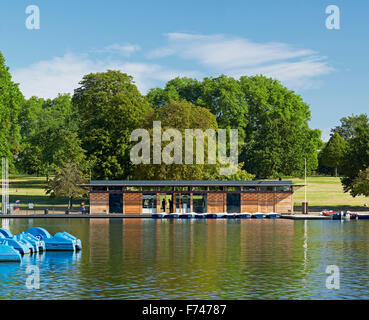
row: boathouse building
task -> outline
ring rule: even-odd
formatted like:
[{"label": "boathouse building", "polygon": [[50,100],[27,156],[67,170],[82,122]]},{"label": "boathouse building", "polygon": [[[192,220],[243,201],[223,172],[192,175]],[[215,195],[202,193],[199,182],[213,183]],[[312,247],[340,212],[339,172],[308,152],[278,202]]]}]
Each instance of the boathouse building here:
[{"label": "boathouse building", "polygon": [[106,214],[110,213],[131,214],[174,213],[251,213],[257,212],[266,213],[274,212],[284,214],[292,214],[294,205],[293,197],[294,189],[301,185],[295,185],[290,181],[200,181],[138,180],[127,180],[123,181],[93,181],[83,187],[88,188],[90,193],[90,214]]}]

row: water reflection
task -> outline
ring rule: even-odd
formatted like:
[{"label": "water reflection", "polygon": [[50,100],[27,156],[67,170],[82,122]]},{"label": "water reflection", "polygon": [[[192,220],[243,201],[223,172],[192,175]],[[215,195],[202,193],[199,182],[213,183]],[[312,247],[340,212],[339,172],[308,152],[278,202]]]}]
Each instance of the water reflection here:
[{"label": "water reflection", "polygon": [[[368,298],[368,247],[368,221],[302,221],[280,220],[157,220],[135,219],[41,219],[34,221],[13,219],[9,223],[10,231],[14,234],[27,230],[32,224],[46,228],[53,234],[60,231],[66,231],[75,235],[83,241],[83,251],[78,253],[47,252],[41,255],[25,257],[20,264],[0,264],[0,298],[29,299],[293,299]],[[331,264],[339,266],[341,273],[341,290],[329,290],[325,288],[325,267]],[[27,265],[35,265],[40,267],[41,286],[39,290],[27,290],[25,286]]]}]

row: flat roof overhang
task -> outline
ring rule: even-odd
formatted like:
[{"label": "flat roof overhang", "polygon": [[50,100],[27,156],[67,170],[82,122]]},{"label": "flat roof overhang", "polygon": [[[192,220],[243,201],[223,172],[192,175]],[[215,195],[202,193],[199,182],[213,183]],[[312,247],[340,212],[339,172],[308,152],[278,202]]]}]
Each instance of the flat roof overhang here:
[{"label": "flat roof overhang", "polygon": [[126,187],[263,187],[263,186],[267,187],[282,186],[303,187],[304,185],[293,184],[293,182],[289,180],[280,180],[276,181],[268,180],[257,181],[253,180],[249,181],[216,181],[194,180],[92,180],[89,184],[85,184],[80,186],[87,187],[109,186]]}]

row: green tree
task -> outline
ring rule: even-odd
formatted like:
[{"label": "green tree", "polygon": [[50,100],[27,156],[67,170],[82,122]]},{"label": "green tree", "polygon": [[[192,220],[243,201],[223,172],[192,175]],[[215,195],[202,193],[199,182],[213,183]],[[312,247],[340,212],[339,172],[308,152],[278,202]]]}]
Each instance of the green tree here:
[{"label": "green tree", "polygon": [[[208,109],[196,106],[191,103],[184,100],[180,101],[172,101],[150,113],[147,118],[145,123],[145,127],[150,133],[151,144],[150,148],[152,149],[153,136],[152,131],[153,121],[161,121],[162,133],[167,129],[173,128],[179,130],[182,135],[182,150],[185,150],[185,129],[200,129],[205,130],[210,129],[217,130],[217,123],[215,117]],[[211,176],[212,177],[216,172],[216,165],[207,164],[207,154],[208,146],[206,137],[204,140],[204,164],[196,164],[196,157],[193,164],[185,164],[185,151],[182,152],[182,164],[153,164],[152,152],[150,154],[150,164],[141,164],[136,166],[132,178],[139,179],[160,180],[164,179],[181,180],[196,180]],[[173,141],[166,142],[162,141],[162,148],[164,148]],[[193,144],[195,150],[196,144],[195,138]],[[194,150],[194,158],[196,152]]]},{"label": "green tree", "polygon": [[369,124],[369,119],[367,115],[365,114],[361,114],[359,115],[353,115],[346,117],[341,118],[340,122],[341,122],[340,126],[337,126],[331,130],[333,134],[337,133],[346,141],[350,140],[351,138],[355,137],[356,133],[356,129],[364,125],[365,125]]},{"label": "green tree", "polygon": [[22,151],[18,158],[19,166],[27,173],[45,173],[48,179],[49,174],[52,173],[55,167],[60,164],[59,158],[61,153],[66,153],[65,158],[74,159],[73,150],[82,144],[76,133],[78,126],[76,122],[71,103],[71,98],[69,94],[59,94],[56,98],[44,100],[33,97],[26,102],[25,107],[21,113],[19,118],[21,126],[22,140]]},{"label": "green tree", "polygon": [[335,176],[339,175],[338,174],[338,167],[340,167],[345,156],[345,152],[347,147],[347,144],[345,140],[338,134],[340,133],[336,133],[334,134],[333,134],[328,142],[321,152],[321,158],[322,164],[328,167],[336,169],[335,170]]},{"label": "green tree", "polygon": [[55,198],[59,198],[68,197],[68,209],[72,209],[74,199],[86,196],[86,190],[79,185],[87,183],[87,176],[81,167],[79,163],[67,162],[56,168],[55,175],[52,179],[50,179],[46,187],[46,193],[50,195],[50,197]]},{"label": "green tree", "polygon": [[240,143],[243,143],[246,135],[246,129],[248,122],[248,109],[247,104],[244,98],[244,94],[238,81],[231,77],[223,75],[215,78],[204,78],[202,82],[194,79],[186,78],[176,78],[168,82],[164,89],[157,88],[150,91],[147,96],[153,108],[159,108],[163,106],[171,100],[177,100],[175,101],[185,100],[195,105],[209,109],[216,117],[219,128],[227,129],[234,128],[238,128],[239,132],[239,137]]},{"label": "green tree", "polygon": [[309,107],[299,95],[281,85],[279,81],[262,76],[240,77],[240,84],[243,90],[249,110],[249,119],[247,129],[247,138],[241,156],[241,161],[245,163],[245,169],[259,178],[264,178],[284,176],[302,176],[304,172],[304,162],[307,158],[308,172],[316,169],[318,164],[317,151],[321,145],[320,130],[309,129],[310,111]]},{"label": "green tree", "polygon": [[352,187],[352,192],[356,195],[363,195],[367,197],[369,196],[369,168],[364,169],[366,170],[360,170],[357,177],[353,180]]},{"label": "green tree", "polygon": [[356,128],[355,132],[355,136],[349,140],[347,146],[345,154],[342,163],[342,179],[341,179],[343,186],[345,192],[350,192],[351,196],[363,195],[367,195],[364,191],[363,187],[367,184],[364,183],[368,167],[369,169],[369,124],[363,124]]},{"label": "green tree", "polygon": [[18,123],[18,115],[24,102],[24,98],[16,83],[13,82],[8,68],[5,64],[5,60],[0,51],[0,157],[7,157],[9,160],[9,164],[12,168],[14,165],[14,157],[17,156],[20,150],[20,127]]},{"label": "green tree", "polygon": [[82,142],[82,146],[87,152],[87,158],[95,164],[92,173],[93,177],[97,179],[123,179],[128,177],[132,173],[133,167],[129,159],[131,146],[130,137],[131,132],[136,128],[142,127],[146,115],[151,109],[144,97],[142,96],[133,82],[133,78],[119,71],[108,70],[107,72],[91,74],[85,75],[80,83],[81,86],[75,90],[72,101],[78,113],[79,129],[79,135]]}]

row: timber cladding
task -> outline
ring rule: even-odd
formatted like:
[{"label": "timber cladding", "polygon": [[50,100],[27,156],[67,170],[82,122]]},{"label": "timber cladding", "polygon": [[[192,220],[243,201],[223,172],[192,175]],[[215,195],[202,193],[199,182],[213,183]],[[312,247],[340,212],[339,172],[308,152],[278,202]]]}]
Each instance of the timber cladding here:
[{"label": "timber cladding", "polygon": [[289,214],[293,212],[293,193],[241,193],[241,212],[256,213],[256,212],[267,213],[275,212],[278,213]]},{"label": "timber cladding", "polygon": [[207,212],[210,213],[221,213],[226,212],[226,193],[208,193],[207,196]]},{"label": "timber cladding", "polygon": [[142,212],[142,193],[124,193],[123,199],[124,207],[124,214],[141,214]]},{"label": "timber cladding", "polygon": [[90,213],[93,214],[105,214],[109,213],[109,193],[91,193],[90,196]]}]

